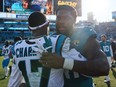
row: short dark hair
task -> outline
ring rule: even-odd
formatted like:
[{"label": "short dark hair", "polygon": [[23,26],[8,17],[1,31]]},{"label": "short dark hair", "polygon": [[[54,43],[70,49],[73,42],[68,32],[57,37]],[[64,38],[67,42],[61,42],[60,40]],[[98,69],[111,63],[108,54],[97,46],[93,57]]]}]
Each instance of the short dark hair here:
[{"label": "short dark hair", "polygon": [[102,34],[101,37],[103,37],[107,38],[108,37],[104,34]]},{"label": "short dark hair", "polygon": [[67,5],[59,5],[57,10],[56,11],[56,15],[58,11],[61,10],[66,10],[71,12],[74,18],[78,17],[77,16],[77,12],[76,9],[71,6]]},{"label": "short dark hair", "polygon": [[45,15],[39,12],[34,12],[29,16],[28,21],[30,27],[35,27],[42,24],[46,22],[46,18]]}]

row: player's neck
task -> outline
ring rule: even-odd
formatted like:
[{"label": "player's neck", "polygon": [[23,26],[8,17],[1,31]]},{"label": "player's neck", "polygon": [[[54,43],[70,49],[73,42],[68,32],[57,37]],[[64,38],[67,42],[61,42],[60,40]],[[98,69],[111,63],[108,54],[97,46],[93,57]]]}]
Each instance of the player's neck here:
[{"label": "player's neck", "polygon": [[38,35],[40,36],[35,36],[32,38],[39,38],[45,35]]}]

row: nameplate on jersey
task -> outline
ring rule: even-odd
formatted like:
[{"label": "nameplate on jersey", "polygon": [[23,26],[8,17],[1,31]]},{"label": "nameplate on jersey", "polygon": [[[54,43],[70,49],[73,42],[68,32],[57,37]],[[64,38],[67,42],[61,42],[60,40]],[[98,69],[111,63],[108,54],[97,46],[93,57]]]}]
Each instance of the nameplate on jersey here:
[{"label": "nameplate on jersey", "polygon": [[16,53],[15,51],[16,55],[17,58],[22,57],[26,57],[37,56],[37,53],[33,50],[31,46],[27,47],[16,48]]}]

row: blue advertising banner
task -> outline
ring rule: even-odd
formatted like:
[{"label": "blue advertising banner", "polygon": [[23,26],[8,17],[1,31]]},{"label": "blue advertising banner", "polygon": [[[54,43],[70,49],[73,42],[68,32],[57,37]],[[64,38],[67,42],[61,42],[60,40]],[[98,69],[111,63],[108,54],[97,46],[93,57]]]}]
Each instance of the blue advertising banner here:
[{"label": "blue advertising banner", "polygon": [[27,14],[25,13],[29,14],[34,11],[39,11],[45,14],[52,14],[53,12],[52,8],[53,10],[53,5],[52,0],[5,0],[3,4],[5,5],[3,5],[4,7],[4,11],[2,12],[8,12],[22,14]]}]

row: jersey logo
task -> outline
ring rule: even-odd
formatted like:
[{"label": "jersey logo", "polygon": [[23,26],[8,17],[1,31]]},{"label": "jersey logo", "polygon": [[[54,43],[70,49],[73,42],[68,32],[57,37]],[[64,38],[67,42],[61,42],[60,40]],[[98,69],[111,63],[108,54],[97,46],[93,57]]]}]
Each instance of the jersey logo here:
[{"label": "jersey logo", "polygon": [[72,45],[75,46],[79,46],[80,41],[78,40],[74,40],[73,42],[72,40]]}]

